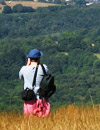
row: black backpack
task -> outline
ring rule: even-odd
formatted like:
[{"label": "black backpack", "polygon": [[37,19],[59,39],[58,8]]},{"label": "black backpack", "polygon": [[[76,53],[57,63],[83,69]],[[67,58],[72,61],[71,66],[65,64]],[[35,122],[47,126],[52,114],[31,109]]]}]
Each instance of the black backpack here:
[{"label": "black backpack", "polygon": [[44,75],[42,80],[40,84],[40,87],[38,93],[39,91],[40,98],[44,97],[45,98],[49,98],[53,95],[56,90],[56,86],[54,84],[54,76],[50,75],[52,74],[47,74],[43,65],[44,64],[40,64],[42,68]]}]

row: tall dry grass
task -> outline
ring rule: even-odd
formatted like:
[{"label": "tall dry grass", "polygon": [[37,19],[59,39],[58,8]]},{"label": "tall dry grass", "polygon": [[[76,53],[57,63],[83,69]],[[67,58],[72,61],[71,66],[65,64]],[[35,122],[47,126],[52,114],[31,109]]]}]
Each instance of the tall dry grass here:
[{"label": "tall dry grass", "polygon": [[71,105],[67,107],[63,107],[51,113],[52,114],[48,117],[43,118],[35,117],[35,116],[28,118],[30,117],[24,117],[24,116],[20,114],[8,113],[1,113],[0,116],[0,130],[100,130],[100,108],[95,106],[91,107],[76,107],[72,105]]}]

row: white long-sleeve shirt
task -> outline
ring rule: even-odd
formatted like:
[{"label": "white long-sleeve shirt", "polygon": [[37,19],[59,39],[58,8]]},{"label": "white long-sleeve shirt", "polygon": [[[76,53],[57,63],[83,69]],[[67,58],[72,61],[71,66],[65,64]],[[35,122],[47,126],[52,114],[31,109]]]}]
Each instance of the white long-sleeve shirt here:
[{"label": "white long-sleeve shirt", "polygon": [[[28,88],[32,90],[33,88],[34,93],[35,93],[37,98],[39,98],[39,96],[38,92],[37,92],[40,86],[40,83],[42,79],[44,74],[40,64],[38,67],[37,75],[36,80],[34,87],[33,85],[32,87],[35,72],[36,68],[36,66],[30,66],[32,65],[28,66],[24,66],[20,69],[19,73],[19,77],[20,79],[24,79],[24,89]],[[46,65],[44,63],[43,65],[45,69],[47,74],[49,73],[49,71]]]}]

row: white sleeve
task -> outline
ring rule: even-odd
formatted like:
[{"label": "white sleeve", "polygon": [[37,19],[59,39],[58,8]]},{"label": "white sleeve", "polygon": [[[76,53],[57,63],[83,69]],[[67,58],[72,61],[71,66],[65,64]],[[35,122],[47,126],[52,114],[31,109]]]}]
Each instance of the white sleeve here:
[{"label": "white sleeve", "polygon": [[48,68],[44,63],[43,65],[45,68],[46,73],[49,74],[50,73]]},{"label": "white sleeve", "polygon": [[22,67],[19,72],[19,79],[23,79],[23,67]]}]

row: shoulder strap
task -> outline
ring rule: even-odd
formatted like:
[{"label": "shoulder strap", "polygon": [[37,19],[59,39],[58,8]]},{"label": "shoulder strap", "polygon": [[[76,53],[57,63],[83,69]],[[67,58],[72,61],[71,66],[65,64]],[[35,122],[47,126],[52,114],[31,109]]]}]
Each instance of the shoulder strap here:
[{"label": "shoulder strap", "polygon": [[33,86],[35,85],[37,73],[38,69],[38,65],[37,65],[34,76],[32,87]]},{"label": "shoulder strap", "polygon": [[44,67],[43,64],[40,64],[42,68],[44,75],[48,75],[46,73],[46,71]]}]

